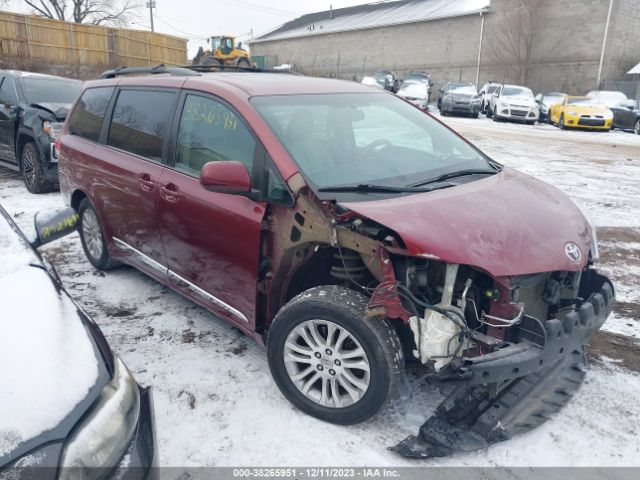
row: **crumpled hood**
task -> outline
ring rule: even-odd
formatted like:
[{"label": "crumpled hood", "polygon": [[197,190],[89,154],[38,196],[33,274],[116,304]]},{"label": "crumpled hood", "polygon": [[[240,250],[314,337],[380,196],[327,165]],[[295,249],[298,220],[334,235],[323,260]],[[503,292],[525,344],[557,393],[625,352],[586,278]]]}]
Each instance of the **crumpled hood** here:
[{"label": "crumpled hood", "polygon": [[64,121],[70,110],[72,104],[56,103],[43,102],[41,103],[35,103],[30,105],[35,108],[39,108],[47,111],[56,117],[56,121]]},{"label": "crumpled hood", "polygon": [[[551,271],[577,271],[586,265],[590,244],[590,226],[576,205],[565,195],[555,188],[530,176],[505,167],[499,174],[442,190],[376,201],[341,203],[344,207],[391,229],[401,237],[411,255],[422,256],[448,262],[470,265],[482,269],[494,277],[512,276]],[[578,246],[582,255],[578,262],[573,262],[566,253],[565,247],[569,241]]]}]

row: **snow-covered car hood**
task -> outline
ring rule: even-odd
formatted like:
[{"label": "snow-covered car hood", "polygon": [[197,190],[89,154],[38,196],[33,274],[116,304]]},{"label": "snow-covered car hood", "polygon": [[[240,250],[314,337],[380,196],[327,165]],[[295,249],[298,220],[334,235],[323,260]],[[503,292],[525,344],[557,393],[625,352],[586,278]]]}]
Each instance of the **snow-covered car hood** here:
[{"label": "snow-covered car hood", "polygon": [[530,97],[516,96],[510,96],[506,97],[501,97],[501,102],[514,105],[521,105],[530,107],[535,104],[535,100]]},{"label": "snow-covered car hood", "polygon": [[82,320],[78,308],[45,269],[39,257],[0,214],[0,301],[2,308],[0,319],[0,428],[0,466],[17,458],[26,450],[57,438],[43,438],[71,415],[79,404],[85,401],[100,377],[99,354]]},{"label": "snow-covered car hood", "polygon": [[[591,241],[589,224],[575,204],[564,194],[555,188],[530,176],[505,167],[499,174],[442,190],[375,201],[341,203],[344,207],[391,229],[399,235],[412,255],[478,267],[495,277],[504,277],[552,271],[574,271],[582,269],[587,261]],[[572,262],[565,252],[565,246],[571,242],[577,245],[582,255],[578,262]]]}]

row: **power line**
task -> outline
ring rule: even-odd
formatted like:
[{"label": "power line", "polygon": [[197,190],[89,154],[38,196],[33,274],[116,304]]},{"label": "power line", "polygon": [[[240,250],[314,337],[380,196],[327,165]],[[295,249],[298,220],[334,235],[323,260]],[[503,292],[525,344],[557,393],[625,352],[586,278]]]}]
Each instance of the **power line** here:
[{"label": "power line", "polygon": [[157,13],[156,12],[155,17],[155,18],[173,30],[181,34],[186,35],[189,39],[200,40],[206,40],[209,38],[207,37],[193,36],[191,33],[181,30],[177,28],[170,24],[160,17],[159,17]]},{"label": "power line", "polygon": [[249,9],[261,11],[267,13],[296,17],[301,14],[288,11],[278,9],[241,0],[218,0],[221,2],[236,6],[240,6]]}]

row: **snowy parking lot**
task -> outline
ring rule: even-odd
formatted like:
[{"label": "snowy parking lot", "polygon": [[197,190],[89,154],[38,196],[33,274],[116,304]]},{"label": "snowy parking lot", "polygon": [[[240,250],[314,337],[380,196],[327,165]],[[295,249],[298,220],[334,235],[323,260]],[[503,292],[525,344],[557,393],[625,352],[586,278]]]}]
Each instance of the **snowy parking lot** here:
[{"label": "snowy parking lot", "polygon": [[[105,273],[96,271],[86,260],[77,233],[42,249],[43,256],[54,264],[69,292],[101,326],[114,351],[123,358],[141,385],[153,387],[160,465],[185,467],[258,465],[271,466],[333,465],[348,466],[454,465],[459,466],[640,466],[640,291],[640,136],[617,131],[606,132],[561,131],[549,125],[528,126],[446,116],[444,121],[496,160],[555,185],[576,201],[597,227],[601,250],[600,268],[615,282],[618,302],[614,313],[590,344],[591,369],[585,383],[565,410],[536,430],[483,451],[423,462],[408,461],[385,449],[415,432],[442,398],[434,388],[410,378],[404,394],[406,401],[363,424],[346,427],[327,424],[298,412],[279,392],[269,373],[265,350],[228,324],[133,269],[124,267]],[[31,195],[17,174],[1,169],[0,174],[0,202],[24,230],[30,229],[35,212],[63,206],[60,194]]]}]

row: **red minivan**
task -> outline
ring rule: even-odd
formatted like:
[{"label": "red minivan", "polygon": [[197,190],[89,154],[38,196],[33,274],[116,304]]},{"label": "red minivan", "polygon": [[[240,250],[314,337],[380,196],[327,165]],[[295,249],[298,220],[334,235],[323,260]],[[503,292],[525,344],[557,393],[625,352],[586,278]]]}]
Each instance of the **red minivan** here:
[{"label": "red minivan", "polygon": [[81,241],[89,261],[102,271],[126,262],[179,292],[266,345],[271,372],[283,395],[302,411],[329,422],[351,424],[371,418],[395,397],[407,364],[420,369],[429,381],[453,383],[453,391],[416,435],[392,448],[405,456],[428,457],[481,447],[534,427],[566,404],[585,376],[584,345],[610,314],[615,296],[611,282],[592,267],[598,253],[594,229],[573,202],[555,188],[495,162],[436,119],[394,95],[355,83],[271,72],[196,72],[186,69],[155,68],[108,71],[101,80],[87,82],[58,139],[60,187],[67,203],[81,215]]}]

